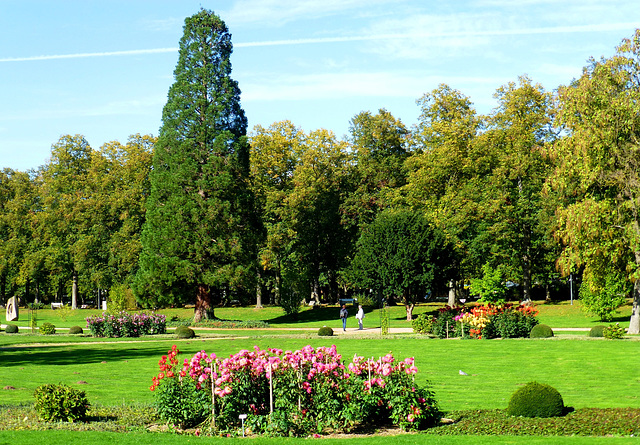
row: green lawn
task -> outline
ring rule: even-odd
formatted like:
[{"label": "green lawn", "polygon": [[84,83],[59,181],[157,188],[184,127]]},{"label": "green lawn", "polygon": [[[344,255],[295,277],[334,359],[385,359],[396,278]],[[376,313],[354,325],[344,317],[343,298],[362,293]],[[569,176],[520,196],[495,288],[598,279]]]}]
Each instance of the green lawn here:
[{"label": "green lawn", "polygon": [[[132,433],[127,434],[89,431],[50,431],[0,431],[0,442],[15,445],[30,445],[37,443],[52,445],[67,445],[71,443],[80,443],[97,445],[118,443],[120,445],[138,445],[142,444],[165,445],[183,444],[268,445],[293,444],[312,441],[316,439],[268,438],[222,438],[179,436],[170,434]],[[418,434],[404,434],[391,437],[382,436],[335,438],[322,438],[320,442],[335,445],[387,445],[391,439],[393,444],[402,445],[422,444],[437,445],[533,445],[543,444],[566,445],[617,445],[638,444],[638,438],[603,437],[574,437],[490,436],[430,436]]]},{"label": "green lawn", "polygon": [[[318,328],[325,325],[337,328],[342,325],[338,317],[338,306],[330,306],[313,309],[306,307],[302,308],[297,320],[285,315],[282,309],[278,307],[267,307],[260,309],[251,306],[243,307],[215,308],[216,317],[229,320],[259,320],[268,322],[272,328]],[[567,301],[556,303],[547,303],[543,301],[534,301],[540,312],[539,317],[541,322],[549,325],[553,328],[563,327],[588,328],[602,323],[595,317],[586,315],[581,311],[580,301],[576,300],[572,305]],[[101,310],[89,309],[80,309],[73,311],[63,320],[61,311],[48,309],[37,310],[38,325],[49,322],[60,328],[67,328],[76,325],[84,328],[86,324],[85,320],[87,316],[103,314]],[[411,323],[406,321],[406,314],[404,306],[393,306],[387,308],[389,313],[391,327],[411,327]],[[158,311],[170,317],[188,318],[193,316],[193,309],[176,308],[164,310]],[[631,308],[630,303],[621,308],[614,318],[614,322],[620,322],[621,326],[628,327]],[[439,308],[443,307],[445,303],[423,303],[416,306],[414,310],[414,317],[425,312],[435,312]],[[376,327],[380,325],[379,309],[367,310],[365,325],[371,327]],[[19,325],[28,327],[29,311],[21,308]],[[354,316],[356,311],[351,307],[349,324],[352,328],[357,326]],[[6,324],[4,312],[0,317],[1,323]]]},{"label": "green lawn", "polygon": [[[175,343],[187,356],[203,349],[223,357],[254,346],[297,349],[309,344],[316,346],[335,344],[347,361],[355,354],[367,357],[378,357],[392,351],[397,359],[413,356],[420,371],[418,381],[422,383],[430,380],[443,410],[486,409],[504,408],[510,396],[519,385],[534,380],[557,387],[568,405],[574,407],[640,407],[640,381],[634,373],[640,368],[640,342],[633,340],[612,341],[590,338],[533,340],[529,339],[495,340],[441,340],[415,337],[361,338],[335,337],[327,339],[316,337],[292,338],[281,337],[224,338],[201,338],[180,342],[174,339],[64,345],[45,345],[38,347],[6,347],[0,350],[0,387],[11,386],[17,389],[2,391],[2,404],[31,403],[33,391],[39,384],[63,382],[86,390],[90,400],[105,405],[152,403],[152,394],[148,389],[159,359]],[[22,336],[35,342],[38,336]],[[18,338],[0,333],[0,339],[5,337]],[[466,372],[468,376],[459,375],[459,370]]]}]

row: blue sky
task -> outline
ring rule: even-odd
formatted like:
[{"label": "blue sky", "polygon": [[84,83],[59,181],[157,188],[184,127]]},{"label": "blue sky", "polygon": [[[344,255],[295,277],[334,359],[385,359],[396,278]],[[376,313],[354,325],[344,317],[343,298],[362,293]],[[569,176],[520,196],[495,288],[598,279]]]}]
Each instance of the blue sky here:
[{"label": "blue sky", "polygon": [[52,145],[64,134],[83,134],[94,149],[111,140],[125,142],[130,134],[157,134],[177,58],[177,48],[185,18],[203,8],[214,10],[228,24],[234,45],[232,77],[239,82],[242,103],[250,128],[288,119],[307,131],[325,127],[341,137],[348,132],[350,119],[361,111],[385,108],[409,126],[415,124],[419,113],[415,100],[444,82],[471,98],[480,113],[488,113],[495,104],[492,95],[498,87],[525,74],[551,91],[579,76],[589,57],[611,56],[622,39],[631,36],[640,23],[640,3],[636,0],[395,0],[237,0],[233,1],[183,0],[0,0],[0,167],[25,170],[45,164]]}]

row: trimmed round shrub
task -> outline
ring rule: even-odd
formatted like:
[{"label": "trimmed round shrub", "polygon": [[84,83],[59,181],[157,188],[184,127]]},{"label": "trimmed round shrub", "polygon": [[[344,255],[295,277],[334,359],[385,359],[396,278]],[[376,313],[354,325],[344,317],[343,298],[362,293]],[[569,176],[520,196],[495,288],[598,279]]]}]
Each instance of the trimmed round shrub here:
[{"label": "trimmed round shrub", "polygon": [[45,384],[36,388],[34,395],[36,401],[34,406],[40,418],[46,421],[66,421],[73,422],[84,417],[90,405],[84,391],[78,390],[63,384],[56,385],[52,384]]},{"label": "trimmed round shrub", "polygon": [[318,336],[333,336],[334,333],[332,328],[331,327],[323,326],[318,331]]},{"label": "trimmed round shrub", "polygon": [[78,326],[73,326],[69,328],[69,334],[83,334],[83,331],[82,327]]},{"label": "trimmed round shrub", "polygon": [[177,326],[175,330],[175,334],[177,338],[186,339],[195,337],[195,332],[190,328],[186,326]]},{"label": "trimmed round shrub", "polygon": [[535,326],[531,330],[530,334],[530,338],[547,338],[552,337],[554,336],[553,331],[548,325],[544,324],[539,324]]},{"label": "trimmed round shrub", "polygon": [[548,385],[535,382],[531,382],[519,389],[511,396],[506,413],[512,416],[535,417],[554,417],[563,415],[564,411],[564,403],[561,395],[556,389]]},{"label": "trimmed round shrub", "polygon": [[604,329],[607,327],[603,325],[598,325],[591,328],[588,334],[589,337],[604,337]]},{"label": "trimmed round shrub", "polygon": [[9,324],[8,324],[5,329],[5,332],[9,334],[14,333],[18,333],[19,330],[17,325]]},{"label": "trimmed round shrub", "polygon": [[39,333],[42,335],[51,335],[55,334],[56,330],[54,325],[48,322],[45,322],[39,329]]}]

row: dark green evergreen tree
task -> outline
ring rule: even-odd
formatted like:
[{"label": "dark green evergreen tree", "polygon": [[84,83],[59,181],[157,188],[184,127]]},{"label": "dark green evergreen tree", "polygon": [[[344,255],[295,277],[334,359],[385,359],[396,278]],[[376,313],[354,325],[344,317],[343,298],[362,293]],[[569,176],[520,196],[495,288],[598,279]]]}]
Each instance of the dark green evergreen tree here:
[{"label": "dark green evergreen tree", "polygon": [[213,317],[213,305],[224,293],[235,289],[249,269],[245,258],[251,258],[246,239],[247,226],[249,153],[246,132],[247,121],[240,105],[240,90],[236,82],[230,78],[232,45],[231,37],[224,22],[211,11],[203,10],[185,20],[184,34],[180,42],[179,59],[174,73],[175,81],[169,91],[155,150],[151,178],[151,191],[147,206],[147,217],[142,235],[143,248],[135,288],[137,297],[145,306],[161,306],[195,301],[195,320]]},{"label": "dark green evergreen tree", "polygon": [[388,209],[379,213],[371,224],[364,229],[357,243],[355,256],[351,265],[350,278],[352,282],[361,287],[380,291],[385,298],[399,298],[406,307],[407,321],[411,320],[414,306],[429,292],[437,293],[446,289],[448,281],[455,277],[455,248],[446,238],[443,232],[434,226],[431,221],[420,212],[403,209]]}]

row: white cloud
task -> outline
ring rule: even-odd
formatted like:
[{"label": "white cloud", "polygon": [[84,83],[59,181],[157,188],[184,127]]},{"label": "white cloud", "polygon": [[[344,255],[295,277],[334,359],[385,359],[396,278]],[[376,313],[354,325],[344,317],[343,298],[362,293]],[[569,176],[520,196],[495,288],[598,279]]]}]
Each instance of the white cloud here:
[{"label": "white cloud", "polygon": [[459,85],[472,86],[484,88],[494,88],[504,83],[505,79],[497,78],[468,77],[460,76],[425,76],[418,73],[408,73],[400,74],[388,72],[352,72],[348,73],[314,74],[303,76],[290,76],[272,77],[269,81],[253,82],[249,79],[243,83],[242,101],[300,101],[334,99],[342,99],[350,97],[374,97],[405,98],[416,99],[443,82],[448,83],[455,88]]},{"label": "white cloud", "polygon": [[355,11],[356,14],[365,13],[377,4],[385,4],[394,5],[398,2],[387,0],[326,0],[322,1],[314,0],[241,0],[234,3],[233,8],[220,14],[226,23],[235,25],[259,23],[264,26],[274,26],[278,27],[294,21],[319,19],[347,11]]}]

